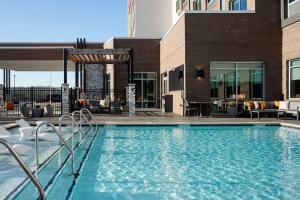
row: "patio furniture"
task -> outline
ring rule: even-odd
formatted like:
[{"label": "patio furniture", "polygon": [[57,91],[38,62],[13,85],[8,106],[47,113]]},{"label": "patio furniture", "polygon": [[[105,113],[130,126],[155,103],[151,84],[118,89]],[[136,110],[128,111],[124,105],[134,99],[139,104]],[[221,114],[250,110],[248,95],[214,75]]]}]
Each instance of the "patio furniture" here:
[{"label": "patio furniture", "polygon": [[284,114],[285,120],[287,116],[291,116],[296,117],[297,120],[299,120],[300,116],[300,101],[289,101],[288,104],[288,108],[285,110],[280,110],[280,112],[284,112]]},{"label": "patio furniture", "polygon": [[261,113],[262,114],[266,116],[264,117],[268,117],[268,115],[273,114],[273,115],[278,114],[278,109],[255,109],[250,111],[251,119],[253,119],[253,115],[254,113],[256,114],[258,119],[260,120]]},{"label": "patio furniture", "polygon": [[24,105],[20,106],[20,110],[22,117],[29,117],[31,108],[30,107],[28,104],[22,104]]},{"label": "patio furniture", "polygon": [[[33,127],[27,122],[23,119],[19,120],[17,120],[16,123],[20,128],[18,128],[18,129],[21,134],[22,141],[23,140],[35,140],[35,127]],[[59,141],[59,137],[56,135],[52,133],[47,132],[53,130],[52,128],[44,127],[45,128],[40,130],[44,131],[38,135],[38,138],[41,140],[51,142],[57,142]],[[38,121],[37,124],[38,125],[45,122],[41,121]]]},{"label": "patio furniture", "polygon": [[[21,144],[14,144],[13,146],[19,155],[27,155],[29,151],[33,150],[34,149],[30,146]],[[1,126],[0,127],[0,137],[1,139],[10,140],[15,140],[15,138],[8,130]],[[2,145],[0,145],[0,154],[6,154],[10,152]]]},{"label": "patio furniture", "polygon": [[[185,109],[187,116],[190,116],[191,112],[192,113],[194,114],[194,116],[198,116],[198,113],[199,109],[194,107],[191,107],[187,100],[184,100],[185,108]],[[191,102],[191,104],[196,104],[199,102]],[[201,108],[201,103],[200,106]]]},{"label": "patio furniture", "polygon": [[32,117],[42,117],[44,114],[44,109],[39,107],[34,107],[36,108],[32,108]]},{"label": "patio furniture", "polygon": [[110,104],[110,109],[111,113],[119,113],[120,114],[122,112],[121,107],[121,103],[118,101],[111,101]]},{"label": "patio furniture", "polygon": [[93,113],[99,113],[100,109],[100,101],[98,100],[91,100],[89,103],[90,111]]}]

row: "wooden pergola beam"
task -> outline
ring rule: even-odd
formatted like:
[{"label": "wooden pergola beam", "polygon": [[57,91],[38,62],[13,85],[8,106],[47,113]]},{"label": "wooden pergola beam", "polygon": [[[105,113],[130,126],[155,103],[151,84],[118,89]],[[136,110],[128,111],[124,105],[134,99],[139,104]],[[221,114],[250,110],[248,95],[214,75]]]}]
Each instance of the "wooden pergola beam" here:
[{"label": "wooden pergola beam", "polygon": [[105,55],[129,55],[130,49],[68,49],[68,55],[86,55],[90,54]]}]

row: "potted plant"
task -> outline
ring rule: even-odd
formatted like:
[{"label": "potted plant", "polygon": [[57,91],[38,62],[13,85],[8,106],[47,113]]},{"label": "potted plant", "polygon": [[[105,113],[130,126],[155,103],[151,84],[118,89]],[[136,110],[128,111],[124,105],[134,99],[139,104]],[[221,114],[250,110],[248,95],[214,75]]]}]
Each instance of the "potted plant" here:
[{"label": "potted plant", "polygon": [[38,105],[36,106],[34,107],[36,108],[32,108],[32,117],[42,117],[43,115],[43,108],[42,108]]},{"label": "potted plant", "polygon": [[30,106],[26,103],[27,104],[23,104],[20,108],[20,110],[22,117],[29,117],[30,110]]},{"label": "potted plant", "polygon": [[44,115],[47,117],[52,117],[53,115],[53,107],[49,104],[47,104],[44,108]]}]

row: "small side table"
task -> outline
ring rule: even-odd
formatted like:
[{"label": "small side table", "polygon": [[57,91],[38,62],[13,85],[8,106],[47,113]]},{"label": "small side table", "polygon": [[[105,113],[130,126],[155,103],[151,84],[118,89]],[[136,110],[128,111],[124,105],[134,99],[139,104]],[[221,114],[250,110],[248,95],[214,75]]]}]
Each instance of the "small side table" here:
[{"label": "small side table", "polygon": [[278,111],[277,115],[277,119],[280,119],[280,116],[284,116],[284,119],[286,119],[286,112],[282,110],[283,111]]}]

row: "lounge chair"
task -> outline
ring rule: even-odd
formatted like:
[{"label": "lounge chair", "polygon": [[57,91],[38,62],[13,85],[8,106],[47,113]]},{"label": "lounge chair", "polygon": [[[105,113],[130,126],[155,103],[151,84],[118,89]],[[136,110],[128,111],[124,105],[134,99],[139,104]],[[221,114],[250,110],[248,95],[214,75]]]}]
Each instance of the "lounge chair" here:
[{"label": "lounge chair", "polygon": [[[33,149],[31,146],[20,144],[12,144],[13,147],[19,155],[28,155],[27,153]],[[14,136],[7,130],[4,127],[0,126],[0,138],[10,141],[8,140],[14,140]],[[0,154],[7,154],[9,153],[8,149],[7,149],[2,145],[0,145]]]},{"label": "lounge chair", "polygon": [[[30,126],[30,124],[24,120],[22,119],[16,121],[17,125],[21,126],[18,129],[21,134],[23,140],[35,140],[35,127]],[[38,134],[38,136],[40,140],[53,142],[58,141],[59,141],[59,137],[55,134],[51,133],[48,132],[53,130],[51,129],[53,128],[49,128],[45,126],[46,127],[39,129],[43,132]],[[37,124],[38,125],[44,122],[42,121],[38,121]]]},{"label": "lounge chair", "polygon": [[280,110],[286,119],[287,116],[291,116],[296,117],[297,120],[299,120],[300,116],[300,102],[298,101],[290,101],[289,100],[287,109],[284,109]]},{"label": "lounge chair", "polygon": [[99,112],[100,102],[99,100],[92,100],[88,103],[90,103],[90,111],[94,113],[98,113]]}]

